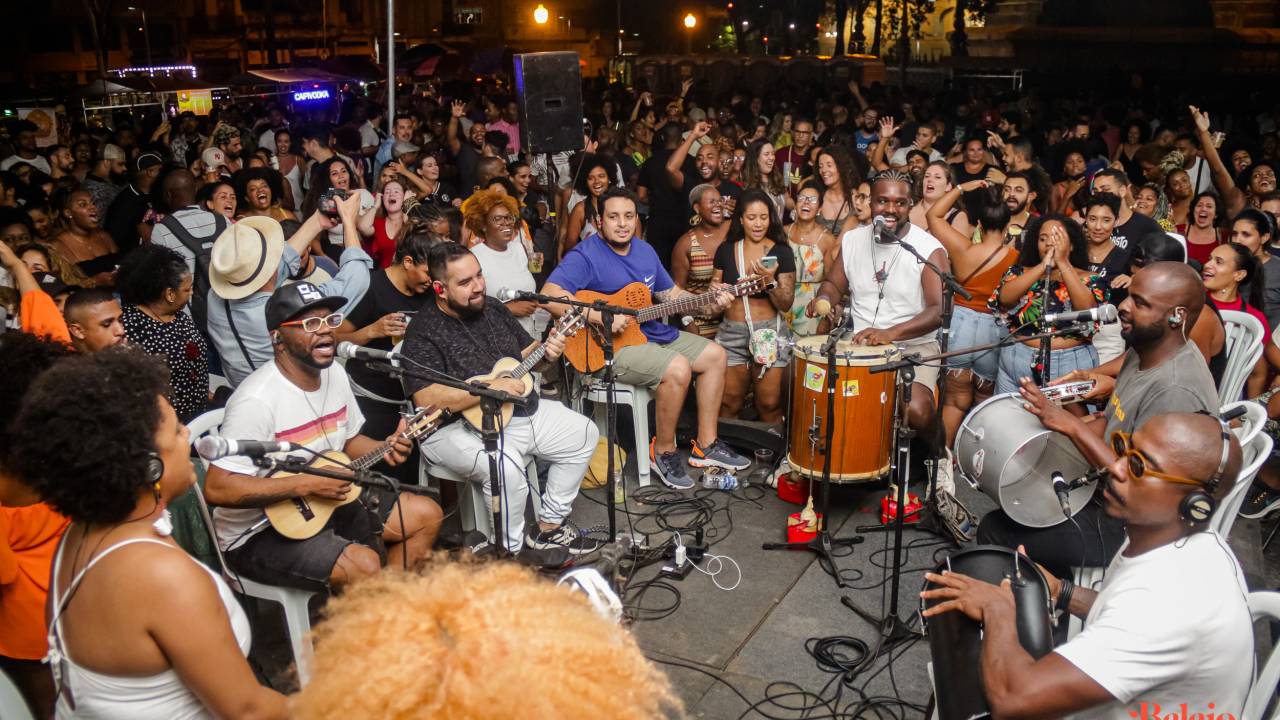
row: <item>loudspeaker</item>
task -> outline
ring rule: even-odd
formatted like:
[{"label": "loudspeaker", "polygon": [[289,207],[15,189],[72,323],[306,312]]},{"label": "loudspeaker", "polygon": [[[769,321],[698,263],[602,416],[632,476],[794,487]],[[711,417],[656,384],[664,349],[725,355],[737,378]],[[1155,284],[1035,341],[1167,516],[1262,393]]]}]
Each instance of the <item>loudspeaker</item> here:
[{"label": "loudspeaker", "polygon": [[583,149],[583,107],[579,58],[577,52],[540,52],[514,55],[514,71],[521,132],[521,151],[536,153],[553,153]]}]

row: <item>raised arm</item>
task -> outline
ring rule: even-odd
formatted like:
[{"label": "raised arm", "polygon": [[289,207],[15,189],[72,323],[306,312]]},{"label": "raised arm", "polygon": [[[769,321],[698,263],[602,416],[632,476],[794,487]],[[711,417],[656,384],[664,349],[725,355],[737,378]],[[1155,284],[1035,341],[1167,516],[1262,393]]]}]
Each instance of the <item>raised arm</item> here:
[{"label": "raised arm", "polygon": [[665,165],[666,175],[671,187],[678,190],[684,187],[686,181],[682,168],[685,160],[689,155],[695,143],[709,132],[709,123],[700,120],[688,134],[680,147],[670,155]]},{"label": "raised arm", "polygon": [[460,119],[465,112],[466,104],[463,100],[454,100],[451,104],[451,116],[446,129],[446,142],[451,154],[455,156],[460,152],[461,146],[461,142],[459,134],[460,127]]},{"label": "raised arm", "polygon": [[1211,125],[1209,115],[1195,106],[1188,106],[1195,126],[1197,138],[1210,168],[1214,185],[1222,195],[1227,209],[1227,216],[1233,216],[1245,207],[1245,195],[1235,184],[1232,175],[1220,157],[1209,131]]},{"label": "raised arm", "polygon": [[886,160],[886,155],[889,142],[898,129],[893,118],[887,115],[880,119],[880,139],[873,148],[869,161],[874,169],[881,171],[887,170],[891,167]]},{"label": "raised arm", "polygon": [[956,201],[966,192],[988,187],[985,180],[972,180],[955,187],[938,200],[926,213],[929,232],[943,244],[959,272],[966,273],[971,270],[962,259],[973,246],[970,238],[957,231],[946,218]]}]

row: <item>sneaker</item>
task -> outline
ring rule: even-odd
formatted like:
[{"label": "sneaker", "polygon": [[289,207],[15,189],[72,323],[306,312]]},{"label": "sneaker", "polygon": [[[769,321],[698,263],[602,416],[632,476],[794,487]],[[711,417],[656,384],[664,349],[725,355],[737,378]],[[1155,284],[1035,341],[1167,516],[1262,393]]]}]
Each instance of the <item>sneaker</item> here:
[{"label": "sneaker", "polygon": [[679,490],[689,489],[695,487],[695,482],[686,469],[684,463],[681,462],[678,449],[655,457],[651,450],[651,468],[661,479],[664,484],[671,488]]},{"label": "sneaker", "polygon": [[710,467],[715,466],[730,470],[743,470],[751,465],[751,459],[735,452],[725,443],[718,438],[705,449],[700,446],[696,439],[692,442],[692,451],[688,461],[689,465],[696,467]]},{"label": "sneaker", "polygon": [[951,450],[948,448],[945,452],[945,456],[933,459],[936,466],[936,478],[935,487],[937,492],[951,495],[955,495],[955,486],[953,474],[953,459]]},{"label": "sneaker", "polygon": [[552,530],[540,531],[533,535],[526,535],[525,542],[526,547],[541,550],[549,550],[557,548],[566,549],[570,554],[576,556],[585,555],[600,549],[601,543],[582,534],[567,524],[563,524]]},{"label": "sneaker", "polygon": [[949,492],[939,488],[935,501],[937,509],[938,518],[957,543],[971,542],[976,536],[977,519],[962,503]]},{"label": "sneaker", "polygon": [[528,547],[523,548],[515,557],[515,561],[519,564],[544,570],[556,571],[565,568],[572,563],[574,556],[565,548],[561,546],[554,546],[547,549]]},{"label": "sneaker", "polygon": [[1271,488],[1264,483],[1258,481],[1253,483],[1240,509],[1239,515],[1244,518],[1255,519],[1263,517],[1280,506],[1280,491]]}]

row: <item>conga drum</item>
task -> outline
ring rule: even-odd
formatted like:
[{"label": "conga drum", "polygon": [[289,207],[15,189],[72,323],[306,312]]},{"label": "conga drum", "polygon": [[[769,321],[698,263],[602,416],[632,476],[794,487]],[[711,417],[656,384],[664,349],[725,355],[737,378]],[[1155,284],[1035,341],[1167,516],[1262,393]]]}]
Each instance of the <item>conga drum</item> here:
[{"label": "conga drum", "polygon": [[[896,372],[870,373],[870,367],[897,360],[899,352],[893,345],[873,346],[858,345],[847,340],[837,343],[835,363],[835,406],[831,482],[848,483],[876,480],[889,472],[893,448],[892,423],[896,398]],[[798,338],[794,350],[788,459],[792,471],[811,478],[820,478],[823,471],[827,415],[827,357],[821,353],[827,335]]]}]

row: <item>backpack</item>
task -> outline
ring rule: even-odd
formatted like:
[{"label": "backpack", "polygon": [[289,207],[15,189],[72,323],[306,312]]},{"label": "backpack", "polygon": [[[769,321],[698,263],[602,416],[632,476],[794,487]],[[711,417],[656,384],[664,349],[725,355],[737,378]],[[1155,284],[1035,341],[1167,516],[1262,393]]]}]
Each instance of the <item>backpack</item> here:
[{"label": "backpack", "polygon": [[212,213],[215,219],[214,232],[202,240],[194,237],[176,217],[168,215],[160,222],[195,256],[195,270],[193,274],[193,292],[190,302],[191,315],[197,327],[202,334],[207,334],[207,297],[210,289],[209,272],[212,244],[226,228],[228,223],[225,217],[219,213]]}]

